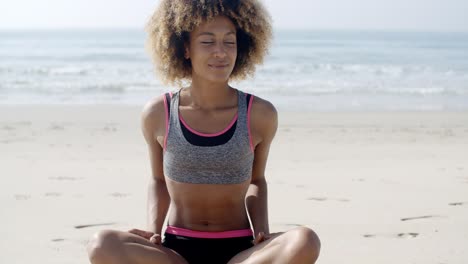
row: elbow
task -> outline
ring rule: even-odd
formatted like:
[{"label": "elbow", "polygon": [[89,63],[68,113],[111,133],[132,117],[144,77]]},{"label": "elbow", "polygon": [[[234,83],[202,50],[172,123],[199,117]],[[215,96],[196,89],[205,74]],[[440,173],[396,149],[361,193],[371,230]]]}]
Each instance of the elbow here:
[{"label": "elbow", "polygon": [[158,186],[165,185],[165,182],[164,177],[162,177],[154,176],[150,178],[148,185],[151,186]]}]

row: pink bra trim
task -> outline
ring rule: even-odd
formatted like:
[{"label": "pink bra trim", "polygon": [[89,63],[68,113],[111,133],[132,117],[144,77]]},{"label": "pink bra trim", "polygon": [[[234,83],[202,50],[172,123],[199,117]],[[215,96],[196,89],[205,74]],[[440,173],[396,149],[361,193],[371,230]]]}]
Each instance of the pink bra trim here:
[{"label": "pink bra trim", "polygon": [[226,128],[219,132],[211,134],[206,133],[202,133],[195,130],[190,127],[185,121],[180,113],[179,114],[179,118],[180,120],[187,129],[191,132],[197,135],[205,137],[213,137],[221,135],[228,131],[234,124],[237,120],[238,116],[237,112],[236,114],[230,123]]},{"label": "pink bra trim", "polygon": [[241,237],[252,236],[254,232],[250,229],[232,230],[228,231],[214,232],[198,231],[187,229],[172,226],[168,226],[165,232],[169,234],[184,236],[188,237],[203,238],[228,238]]}]

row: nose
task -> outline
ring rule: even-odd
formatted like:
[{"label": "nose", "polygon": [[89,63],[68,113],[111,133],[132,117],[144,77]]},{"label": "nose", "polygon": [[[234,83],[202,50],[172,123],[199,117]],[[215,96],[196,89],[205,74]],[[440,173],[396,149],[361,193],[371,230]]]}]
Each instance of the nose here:
[{"label": "nose", "polygon": [[221,44],[217,44],[214,51],[214,56],[217,58],[223,58],[227,56],[227,53],[225,48],[223,44],[224,43],[219,43]]}]

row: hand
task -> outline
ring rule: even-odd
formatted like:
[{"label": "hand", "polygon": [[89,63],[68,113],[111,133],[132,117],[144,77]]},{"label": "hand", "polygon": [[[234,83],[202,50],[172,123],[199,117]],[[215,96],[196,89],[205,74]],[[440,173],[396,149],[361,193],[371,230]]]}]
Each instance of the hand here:
[{"label": "hand", "polygon": [[131,233],[137,235],[149,240],[150,242],[154,244],[161,245],[161,235],[156,233],[142,230],[138,229],[132,229],[128,231]]},{"label": "hand", "polygon": [[271,235],[270,234],[266,234],[263,232],[259,232],[257,236],[255,238],[253,242],[254,245],[256,245],[271,238]]}]

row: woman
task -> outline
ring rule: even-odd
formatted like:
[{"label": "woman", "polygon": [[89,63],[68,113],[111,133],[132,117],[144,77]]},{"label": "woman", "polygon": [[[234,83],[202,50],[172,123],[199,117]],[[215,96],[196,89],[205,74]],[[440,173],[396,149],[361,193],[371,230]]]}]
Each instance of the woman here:
[{"label": "woman", "polygon": [[[303,226],[283,233],[270,234],[267,213],[267,186],[265,178],[265,170],[269,149],[277,128],[277,114],[273,105],[267,101],[231,87],[228,82],[234,79],[241,79],[254,72],[255,65],[262,62],[271,38],[270,18],[258,0],[222,0],[214,1],[163,0],[148,24],[149,46],[159,74],[166,83],[180,84],[182,80],[188,80],[190,85],[174,93],[168,93],[149,102],[144,108],[142,115],[142,129],[149,148],[152,173],[148,198],[148,230],[133,229],[128,232],[108,230],[97,233],[89,243],[88,250],[90,261],[95,264],[120,263],[314,263],[318,257],[320,246],[319,239],[313,231]],[[162,242],[162,229],[170,205],[171,209]]]}]

